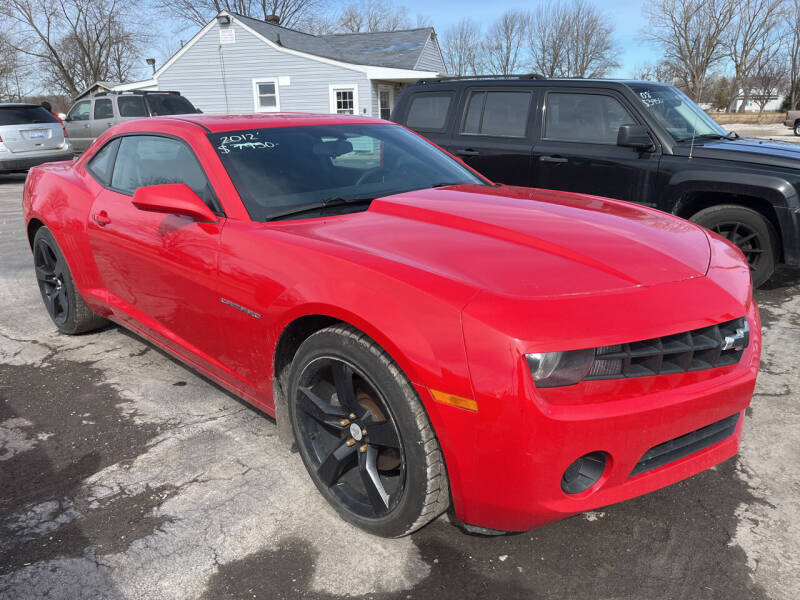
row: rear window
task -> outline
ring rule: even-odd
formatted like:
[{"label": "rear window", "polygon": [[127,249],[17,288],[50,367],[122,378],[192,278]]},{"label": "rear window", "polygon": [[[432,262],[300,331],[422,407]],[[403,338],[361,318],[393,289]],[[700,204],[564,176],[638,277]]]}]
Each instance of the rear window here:
[{"label": "rear window", "polygon": [[468,101],[462,128],[462,132],[466,134],[494,136],[501,137],[525,137],[527,126],[532,95],[530,92],[501,91],[489,91],[485,92],[473,92],[470,96]]},{"label": "rear window", "polygon": [[114,165],[114,161],[119,143],[119,137],[108,143],[92,157],[87,166],[87,170],[102,184],[108,186],[111,181],[112,170]]},{"label": "rear window", "polygon": [[58,122],[58,119],[41,106],[9,106],[5,107],[0,107],[0,126],[11,125],[18,125],[36,123],[53,123]]},{"label": "rear window", "polygon": [[181,96],[173,94],[147,94],[145,97],[150,110],[151,116],[171,115],[197,113],[195,107],[185,98]]},{"label": "rear window", "polygon": [[431,130],[441,130],[445,128],[446,121],[453,94],[415,94],[412,98],[405,123],[410,129]]}]

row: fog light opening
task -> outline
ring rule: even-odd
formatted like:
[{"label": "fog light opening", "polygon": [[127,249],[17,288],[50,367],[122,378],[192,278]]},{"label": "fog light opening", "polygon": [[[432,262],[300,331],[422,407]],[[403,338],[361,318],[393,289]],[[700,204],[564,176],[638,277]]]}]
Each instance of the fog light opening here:
[{"label": "fog light opening", "polygon": [[564,492],[570,494],[576,494],[586,491],[598,482],[605,470],[607,462],[607,458],[605,453],[597,451],[585,455],[577,459],[567,468],[562,477],[561,487]]}]

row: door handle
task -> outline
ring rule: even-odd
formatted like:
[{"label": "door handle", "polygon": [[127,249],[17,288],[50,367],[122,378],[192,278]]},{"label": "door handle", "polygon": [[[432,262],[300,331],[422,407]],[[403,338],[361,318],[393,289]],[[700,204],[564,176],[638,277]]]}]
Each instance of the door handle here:
[{"label": "door handle", "polygon": [[480,154],[480,152],[476,150],[472,149],[460,149],[456,151],[456,153],[463,156],[476,156]]},{"label": "door handle", "polygon": [[86,123],[88,124],[84,124],[83,127],[83,128],[87,128],[87,130],[90,126],[90,124]]},{"label": "door handle", "polygon": [[104,226],[111,223],[111,220],[107,213],[104,210],[92,215],[92,219],[97,225]]},{"label": "door handle", "polygon": [[540,162],[559,163],[564,163],[568,162],[568,158],[563,157],[559,156],[550,156],[544,155],[539,157]]}]

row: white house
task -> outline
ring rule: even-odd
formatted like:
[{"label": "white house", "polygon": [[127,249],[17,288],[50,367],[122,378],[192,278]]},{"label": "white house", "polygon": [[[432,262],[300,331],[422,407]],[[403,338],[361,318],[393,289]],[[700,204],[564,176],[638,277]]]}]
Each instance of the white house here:
[{"label": "white house", "polygon": [[[747,103],[743,110],[748,111],[759,111],[761,102],[767,102],[764,106],[764,111],[770,112],[775,111],[780,111],[786,95],[775,89],[768,90],[756,89],[754,88],[749,91]],[[733,112],[739,112],[744,102],[744,91],[741,89],[734,102],[733,107]]]},{"label": "white house", "polygon": [[428,78],[436,78],[445,73],[445,65],[435,32],[431,27],[389,32],[338,34],[316,36],[229,12],[221,12],[164,64],[150,80],[114,86],[118,89],[177,90],[205,113],[240,113],[286,111],[360,114],[388,118],[396,95],[402,85]]}]

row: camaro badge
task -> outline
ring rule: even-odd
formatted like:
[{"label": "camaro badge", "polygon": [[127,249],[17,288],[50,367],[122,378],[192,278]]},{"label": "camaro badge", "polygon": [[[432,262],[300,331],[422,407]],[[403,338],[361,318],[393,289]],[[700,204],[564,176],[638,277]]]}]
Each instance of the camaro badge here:
[{"label": "camaro badge", "polygon": [[228,305],[251,316],[257,319],[261,319],[261,315],[253,311],[235,303],[225,298],[220,298],[220,301],[224,304]]},{"label": "camaro badge", "polygon": [[744,326],[740,328],[737,328],[735,334],[725,336],[722,345],[722,351],[727,350],[734,349],[738,351],[747,346],[749,339],[749,324],[745,321]]}]

